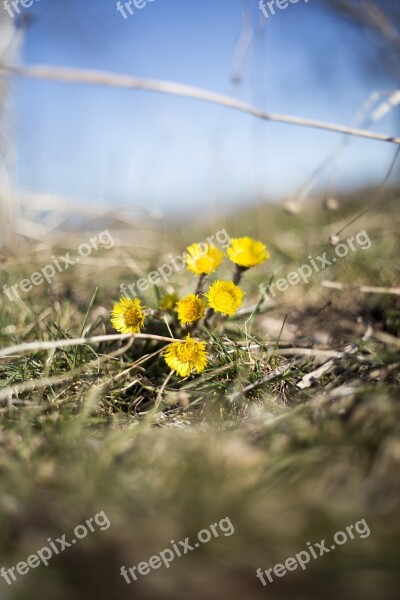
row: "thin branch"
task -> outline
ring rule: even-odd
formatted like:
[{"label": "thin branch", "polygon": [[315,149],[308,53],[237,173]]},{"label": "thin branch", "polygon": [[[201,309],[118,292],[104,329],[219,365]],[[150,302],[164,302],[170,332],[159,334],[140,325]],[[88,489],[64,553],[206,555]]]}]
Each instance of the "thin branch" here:
[{"label": "thin branch", "polygon": [[391,163],[388,171],[378,189],[376,198],[370,202],[364,210],[354,217],[344,226],[331,237],[339,237],[341,233],[347,229],[351,225],[356,221],[363,216],[368,212],[376,205],[380,203],[386,188],[386,186],[395,170],[397,162],[400,158],[400,148],[397,148],[393,159]]},{"label": "thin branch", "polygon": [[[302,356],[324,358],[322,357],[331,358],[348,358],[348,352],[344,351],[328,350],[314,348],[288,347],[286,348],[273,348],[273,355],[288,356]],[[246,349],[253,349],[255,350],[260,348],[259,344],[248,344],[240,342],[232,342],[230,343],[236,347],[242,347]],[[276,345],[276,342],[271,342],[275,345]]]},{"label": "thin branch", "polygon": [[260,386],[270,382],[284,375],[289,371],[292,365],[286,363],[286,364],[275,369],[270,373],[266,376],[259,380],[253,383],[248,385],[240,390],[236,391],[228,395],[228,400],[233,401],[240,397],[242,395]]},{"label": "thin branch", "polygon": [[263,120],[277,122],[329,131],[364,138],[392,143],[400,145],[400,138],[371,132],[365,130],[292,116],[266,112],[251,105],[222,94],[196,87],[167,81],[148,79],[99,71],[42,66],[22,67],[0,63],[0,71],[7,72],[17,76],[72,83],[109,86],[127,89],[136,89],[196,99],[228,107],[246,113]]},{"label": "thin branch", "polygon": [[[300,203],[305,199],[315,183],[317,179],[324,170],[335,163],[350,143],[350,138],[349,139],[346,135],[332,153],[316,168],[306,181],[294,195],[291,202]],[[366,115],[370,113],[377,102],[382,96],[389,97],[397,92],[379,91],[373,91],[357,112],[354,117],[351,123],[351,127],[367,127],[375,121],[372,114],[371,118],[366,119]],[[393,108],[387,101],[384,106],[389,106],[389,111]]]},{"label": "thin branch", "polygon": [[331,350],[327,350],[310,348],[283,348],[281,349],[274,350],[274,354],[285,356],[304,356],[313,357],[342,358],[349,358],[349,353]]},{"label": "thin branch", "polygon": [[176,339],[150,334],[136,334],[133,336],[130,334],[114,334],[110,335],[105,335],[85,338],[67,339],[43,342],[38,341],[25,343],[13,346],[0,350],[0,357],[9,357],[16,354],[28,351],[39,351],[78,345],[85,345],[105,341],[124,340],[133,337],[137,339],[164,341],[170,343],[183,340]]},{"label": "thin branch", "polygon": [[[300,389],[305,389],[311,387],[315,382],[321,378],[327,373],[335,366],[337,362],[337,358],[331,358],[316,369],[302,377],[302,379],[295,384]],[[343,350],[346,355],[357,353],[358,349],[356,344],[350,344]]]},{"label": "thin branch", "polygon": [[173,370],[169,372],[158,392],[155,404],[155,408],[157,408],[160,404],[162,400],[165,389],[172,376],[173,376],[175,372]]},{"label": "thin branch", "polygon": [[8,404],[14,404],[15,400],[13,396],[20,393],[33,391],[62,383],[71,379],[69,373],[51,377],[47,377],[39,379],[34,379],[15,384],[0,390],[0,401],[9,400]]},{"label": "thin branch", "polygon": [[[307,374],[296,384],[299,389],[306,389],[310,387],[318,380],[334,368],[338,359],[332,358],[318,368],[311,372]],[[357,354],[358,350],[358,344],[353,343],[346,346],[343,351],[343,357],[347,358],[351,355]],[[373,333],[373,329],[369,324],[362,338],[363,341],[367,341],[372,337]]]},{"label": "thin branch", "polygon": [[344,284],[327,280],[323,280],[320,284],[324,287],[341,290],[356,290],[360,292],[366,293],[389,294],[396,295],[400,296],[400,287],[389,287],[367,286],[364,285],[360,286],[344,285]]}]

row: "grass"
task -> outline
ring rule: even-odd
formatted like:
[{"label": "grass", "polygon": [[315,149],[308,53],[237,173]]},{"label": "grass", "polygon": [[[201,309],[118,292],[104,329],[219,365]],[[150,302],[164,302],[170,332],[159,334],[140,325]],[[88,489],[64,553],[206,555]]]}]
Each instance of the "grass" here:
[{"label": "grass", "polygon": [[[146,231],[118,223],[106,223],[117,242],[114,248],[98,252],[57,277],[51,286],[39,286],[12,303],[1,297],[0,340],[2,349],[28,342],[49,342],[112,334],[108,315],[122,283],[134,280],[182,251],[189,244],[223,228],[232,236],[249,234],[268,243],[273,259],[247,273],[242,281],[246,296],[243,312],[215,330],[201,332],[212,348],[212,360],[203,374],[187,379],[171,377],[160,355],[166,342],[156,339],[124,339],[17,352],[0,359],[0,497],[1,563],[9,569],[64,533],[70,538],[75,526],[103,510],[112,524],[106,531],[95,531],[44,566],[31,570],[10,587],[0,578],[0,598],[18,600],[88,598],[198,599],[309,598],[361,597],[368,600],[397,598],[400,471],[399,407],[400,324],[398,295],[361,292],[360,287],[391,288],[399,282],[398,193],[388,192],[381,206],[368,213],[341,236],[343,240],[365,229],[373,243],[368,250],[357,249],[305,285],[293,286],[270,302],[261,301],[258,285],[279,279],[325,251],[332,256],[328,238],[364,206],[366,192],[344,202],[338,212],[325,212],[313,204],[290,216],[277,207],[262,206],[229,216],[224,222],[198,224],[191,227],[168,223]],[[58,245],[32,247],[19,237],[4,253],[1,283],[14,284],[49,262],[51,256],[71,252],[90,237],[86,228],[59,238]],[[233,536],[220,536],[187,555],[127,585],[120,574],[121,565],[136,565],[178,541],[190,536],[228,516],[235,528]],[[335,533],[365,518],[371,532],[364,540],[358,536],[325,555],[263,587],[255,574],[257,568],[268,569],[325,538],[330,545]],[[171,278],[164,291],[193,292],[193,277],[182,269]],[[167,325],[152,317],[145,332],[154,336],[170,336]],[[157,295],[154,286],[143,296],[146,304],[156,309]],[[322,286],[324,278],[343,285],[339,290]],[[223,276],[231,276],[227,264]]]}]

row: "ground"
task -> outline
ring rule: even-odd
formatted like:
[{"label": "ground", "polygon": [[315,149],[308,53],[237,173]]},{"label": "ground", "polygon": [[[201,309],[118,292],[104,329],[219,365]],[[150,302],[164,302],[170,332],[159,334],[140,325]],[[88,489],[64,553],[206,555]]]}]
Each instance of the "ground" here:
[{"label": "ground", "polygon": [[[399,296],[393,288],[399,282],[398,192],[387,192],[381,203],[348,227],[341,235],[341,244],[360,233],[356,247],[323,271],[266,299],[263,289],[320,256],[336,257],[329,238],[366,207],[373,193],[369,190],[351,198],[341,198],[338,211],[325,211],[317,201],[295,212],[268,205],[251,206],[218,221],[128,224],[126,219],[90,223],[61,237],[50,253],[60,257],[91,237],[88,231],[108,228],[117,242],[56,276],[51,286],[41,285],[12,302],[3,294],[0,316],[0,381],[0,444],[1,566],[10,569],[64,534],[70,540],[76,526],[103,512],[110,527],[100,527],[50,559],[49,566],[37,566],[11,584],[0,578],[0,596],[3,600],[92,598],[195,599],[311,598],[381,600],[398,598],[398,569],[400,468],[399,406],[400,327]],[[127,284],[183,252],[186,246],[224,229],[231,236],[250,235],[267,243],[272,259],[246,273],[241,282],[247,297],[242,312],[202,335],[212,346],[210,365],[199,375],[183,380],[175,376],[167,380],[169,371],[160,354],[166,343],[159,340],[125,339],[47,349],[21,349],[10,354],[6,349],[23,343],[113,334],[109,319],[122,282]],[[29,277],[51,259],[47,248],[16,236],[3,252],[1,286]],[[190,552],[127,583],[119,571],[135,566],[186,538],[196,541],[198,532],[222,521],[228,519],[235,531],[213,537]],[[256,575],[257,569],[268,570],[313,547],[315,552],[324,539],[328,551],[292,571],[276,569],[265,587]],[[191,293],[195,278],[180,269],[162,289],[167,292]],[[146,333],[169,337],[168,327],[154,315],[148,322]],[[142,295],[146,305],[157,310],[156,285]],[[231,276],[226,264],[223,277]]]}]

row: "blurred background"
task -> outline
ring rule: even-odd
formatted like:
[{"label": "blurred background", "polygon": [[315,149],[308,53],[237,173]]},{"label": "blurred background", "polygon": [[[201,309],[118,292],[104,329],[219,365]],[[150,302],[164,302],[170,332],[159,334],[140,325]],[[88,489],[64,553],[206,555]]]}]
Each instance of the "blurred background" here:
[{"label": "blurred background", "polygon": [[[250,115],[194,99],[117,88],[64,83],[12,75],[10,66],[86,69],[176,82],[218,92],[267,111],[361,128],[400,137],[400,0],[299,0],[265,19],[256,0],[153,0],[123,17],[114,0],[36,0],[18,13],[0,0],[0,291],[0,459],[0,567],[16,565],[45,544],[104,509],[113,527],[57,558],[49,569],[36,569],[11,588],[0,578],[0,600],[109,600],[144,599],[234,600],[340,599],[397,600],[400,487],[400,380],[399,145],[256,119]],[[187,381],[169,381],[157,342],[109,341],[111,309],[121,290],[182,253],[187,246],[224,230],[232,237],[249,235],[266,243],[272,258],[243,276],[244,307],[213,341],[215,356],[209,370]],[[120,565],[135,565],[162,550],[171,539],[182,540],[228,514],[235,526],[236,535],[202,547],[197,553],[128,587],[120,575]],[[268,568],[305,548],[305,544],[327,538],[364,517],[372,529],[370,541],[356,540],[265,590],[255,576],[256,567]],[[261,306],[260,287],[287,276],[314,257],[334,253],[329,237],[337,231],[343,242],[365,229],[372,247],[353,253]],[[141,295],[144,305],[156,311],[163,295],[193,293],[194,277],[183,269]],[[79,263],[37,286],[30,283],[40,270],[69,254]],[[114,246],[79,255],[79,249],[106,228],[112,235]],[[102,345],[65,346],[64,339],[108,335]],[[166,323],[149,320],[148,332],[171,336]],[[231,265],[224,265],[217,277],[232,278]],[[61,347],[44,353],[42,341]],[[263,352],[250,351],[249,339]],[[8,296],[11,287],[21,294]]]},{"label": "blurred background", "polygon": [[[9,220],[21,204],[49,208],[62,199],[70,211],[81,206],[112,207],[131,206],[155,216],[219,215],[232,207],[289,199],[296,200],[374,186],[385,177],[396,149],[393,145],[354,138],[335,156],[343,138],[339,134],[259,121],[248,115],[196,100],[135,91],[7,77],[3,71],[1,87],[1,195]],[[301,0],[265,19],[256,0],[153,0],[124,18],[113,0],[40,0],[11,17],[4,6],[0,7],[0,56],[2,62],[94,69],[190,84],[235,97],[270,112],[284,113],[346,125],[354,124],[390,135],[400,134],[400,87],[399,38],[400,4],[391,0]],[[334,154],[324,169],[318,169],[323,161]]]}]

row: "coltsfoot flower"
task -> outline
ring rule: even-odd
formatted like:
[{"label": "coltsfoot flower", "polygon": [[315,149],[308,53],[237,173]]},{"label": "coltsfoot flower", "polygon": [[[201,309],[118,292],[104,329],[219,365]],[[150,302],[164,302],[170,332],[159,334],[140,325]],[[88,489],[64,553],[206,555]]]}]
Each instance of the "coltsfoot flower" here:
[{"label": "coltsfoot flower", "polygon": [[205,295],[211,308],[218,312],[231,316],[238,310],[242,303],[244,293],[236,284],[231,281],[215,281],[210,288],[208,293]]},{"label": "coltsfoot flower", "polygon": [[271,257],[265,245],[261,242],[248,237],[241,238],[235,238],[231,239],[231,246],[226,250],[231,261],[241,267],[246,268],[252,267],[261,263]]},{"label": "coltsfoot flower", "polygon": [[114,307],[112,311],[111,322],[114,328],[121,333],[133,333],[131,334],[139,333],[144,324],[145,318],[140,300],[136,297],[134,300],[121,296],[120,301],[114,305]]},{"label": "coltsfoot flower", "polygon": [[164,295],[162,299],[160,300],[159,305],[160,309],[166,311],[171,311],[176,305],[179,299],[178,295],[175,293],[171,293],[173,294],[168,294]]},{"label": "coltsfoot flower", "polygon": [[224,257],[223,252],[211,244],[205,243],[202,244],[196,243],[188,247],[185,259],[187,268],[191,272],[198,276],[207,275],[215,271],[221,263]]},{"label": "coltsfoot flower", "polygon": [[190,294],[181,299],[177,304],[176,310],[178,314],[178,319],[182,325],[186,324],[191,323],[200,319],[204,316],[205,308],[204,303],[200,296],[195,294]]},{"label": "coltsfoot flower", "polygon": [[169,345],[165,351],[165,360],[170,369],[174,371],[183,377],[190,375],[195,368],[198,374],[207,366],[207,356],[205,348],[206,346],[205,342],[200,342],[194,339],[188,334],[186,337],[184,342],[175,342]]}]

